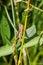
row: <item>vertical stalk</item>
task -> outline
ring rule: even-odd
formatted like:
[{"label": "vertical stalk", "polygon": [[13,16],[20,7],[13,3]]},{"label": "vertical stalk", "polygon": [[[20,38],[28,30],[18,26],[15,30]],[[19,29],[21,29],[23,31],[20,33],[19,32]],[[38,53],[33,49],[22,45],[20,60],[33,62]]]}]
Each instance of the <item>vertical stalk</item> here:
[{"label": "vertical stalk", "polygon": [[30,0],[28,0],[27,8],[31,9],[30,8]]},{"label": "vertical stalk", "polygon": [[8,63],[6,57],[2,57],[4,61],[6,64],[7,65],[8,65]]},{"label": "vertical stalk", "polygon": [[11,1],[12,13],[14,25],[15,27],[15,21],[14,10],[13,4],[13,0],[11,0]]},{"label": "vertical stalk", "polygon": [[23,55],[24,65],[27,65],[27,55],[26,50],[27,49],[23,48]]},{"label": "vertical stalk", "polygon": [[9,0],[11,1],[12,13],[14,25],[14,30],[15,28],[14,32],[15,36],[16,39],[16,33],[15,24],[15,20],[14,11],[13,0]]},{"label": "vertical stalk", "polygon": [[[22,42],[20,53],[18,64],[19,65],[20,65],[19,60],[21,62],[22,51],[24,42],[25,33],[26,29],[27,21],[28,16],[28,12],[26,12],[26,17],[24,27],[22,39],[21,43]],[[30,8],[30,0],[28,0],[27,8],[31,9]]]},{"label": "vertical stalk", "polygon": [[15,65],[17,65],[18,58],[16,54],[14,57]]},{"label": "vertical stalk", "polygon": [[19,65],[20,65],[21,61],[22,56],[21,58],[22,55],[22,52],[24,41],[25,34],[27,22],[27,17],[28,17],[26,13],[26,17],[24,27],[23,35],[21,41],[22,43],[20,53],[18,64]]},{"label": "vertical stalk", "polygon": [[8,7],[4,6],[7,17],[10,23],[14,30],[14,26],[11,19],[7,10],[7,8]]},{"label": "vertical stalk", "polygon": [[18,7],[17,3],[15,6],[16,13],[17,21],[18,27],[20,22],[19,18]]}]

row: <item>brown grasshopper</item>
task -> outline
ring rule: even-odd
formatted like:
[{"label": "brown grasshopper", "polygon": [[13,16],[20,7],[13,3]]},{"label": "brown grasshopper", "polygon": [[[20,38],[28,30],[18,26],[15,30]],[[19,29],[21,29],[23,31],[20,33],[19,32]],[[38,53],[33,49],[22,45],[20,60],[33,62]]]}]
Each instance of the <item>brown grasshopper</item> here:
[{"label": "brown grasshopper", "polygon": [[23,25],[21,24],[19,24],[19,29],[17,34],[17,38],[19,38],[19,40],[22,36],[23,29]]}]

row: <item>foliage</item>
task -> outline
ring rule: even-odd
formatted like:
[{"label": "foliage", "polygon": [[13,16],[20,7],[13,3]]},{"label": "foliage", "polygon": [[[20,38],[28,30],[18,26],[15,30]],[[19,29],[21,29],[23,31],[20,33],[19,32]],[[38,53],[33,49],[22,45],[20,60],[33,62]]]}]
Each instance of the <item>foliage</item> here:
[{"label": "foliage", "polygon": [[5,1],[1,0],[0,1],[0,65],[7,65],[5,64],[10,65],[15,65],[13,64],[18,65],[41,65],[39,64],[43,65],[43,0],[27,0],[29,1],[25,0],[16,0],[18,1],[14,0],[6,0],[8,1],[4,0]]}]

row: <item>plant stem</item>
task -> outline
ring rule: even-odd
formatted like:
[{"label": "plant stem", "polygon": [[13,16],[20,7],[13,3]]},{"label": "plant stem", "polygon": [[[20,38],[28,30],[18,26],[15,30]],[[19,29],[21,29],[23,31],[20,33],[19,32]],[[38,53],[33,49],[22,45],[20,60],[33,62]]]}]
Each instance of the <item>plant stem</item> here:
[{"label": "plant stem", "polygon": [[11,19],[7,10],[6,6],[4,6],[8,19],[13,28],[14,28],[14,26]]},{"label": "plant stem", "polygon": [[28,0],[28,3],[27,8],[31,9],[30,8],[30,0]]},{"label": "plant stem", "polygon": [[17,21],[18,27],[20,22],[19,18],[18,7],[17,3],[15,6],[16,13]]},{"label": "plant stem", "polygon": [[9,0],[11,1],[12,13],[14,25],[14,31],[15,37],[16,39],[16,34],[15,25],[15,21],[14,10],[13,4],[13,0]]},{"label": "plant stem", "polygon": [[43,12],[43,10],[31,4],[29,5],[33,7],[31,8],[33,8],[40,11],[41,12]]},{"label": "plant stem", "polygon": [[[22,43],[20,53],[19,60],[21,63],[21,58],[22,52],[24,41],[25,34],[27,22],[28,14],[28,12],[26,12],[26,17],[25,21],[24,28],[22,39]],[[27,8],[31,9],[30,8],[30,0],[28,0]],[[18,61],[18,65],[20,64]]]},{"label": "plant stem", "polygon": [[[43,10],[41,8],[40,10],[41,5],[37,7],[31,4],[30,5],[31,7],[35,9],[41,11],[39,12],[43,12]],[[27,4],[29,2],[27,1],[21,1]],[[26,9],[29,10],[29,8]],[[39,7],[39,8],[38,9],[38,7]]]},{"label": "plant stem", "polygon": [[24,29],[22,38],[21,42],[22,42],[20,53],[18,64],[19,65],[20,65],[21,60],[22,52],[24,41],[25,34],[27,22],[27,18],[28,16],[26,14],[25,24],[24,25]]},{"label": "plant stem", "polygon": [[18,58],[17,53],[14,57],[15,65],[17,65]]},{"label": "plant stem", "polygon": [[14,10],[13,4],[13,0],[9,0],[11,1],[12,13],[14,25],[15,27],[15,21]]},{"label": "plant stem", "polygon": [[12,54],[9,61],[9,65],[12,65],[13,58]]},{"label": "plant stem", "polygon": [[7,10],[7,8],[8,7],[4,6],[7,17],[11,25],[16,32],[17,32],[17,31],[13,24],[11,19]]},{"label": "plant stem", "polygon": [[2,56],[4,57],[2,57],[4,61],[6,64],[7,65],[8,65],[8,63],[6,57]]}]

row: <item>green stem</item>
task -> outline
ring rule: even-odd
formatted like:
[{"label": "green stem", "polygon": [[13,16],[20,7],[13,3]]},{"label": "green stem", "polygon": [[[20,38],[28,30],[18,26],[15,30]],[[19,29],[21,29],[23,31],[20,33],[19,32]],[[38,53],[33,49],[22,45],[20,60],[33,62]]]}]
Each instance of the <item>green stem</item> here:
[{"label": "green stem", "polygon": [[[26,28],[27,22],[27,17],[28,17],[26,13],[25,25],[24,23],[24,29],[22,39],[22,43],[21,47],[20,52],[19,60],[21,61],[22,50],[23,48],[24,40]],[[18,64],[19,65],[19,61]]]},{"label": "green stem", "polygon": [[16,32],[15,25],[15,21],[14,10],[13,4],[13,0],[9,0],[11,1],[12,13],[14,25],[14,29],[15,39],[16,37]]},{"label": "green stem", "polygon": [[13,57],[13,56],[12,54],[9,61],[9,65],[12,65]]},{"label": "green stem", "polygon": [[9,0],[11,1],[12,13],[14,25],[15,27],[15,21],[14,10],[13,4],[13,0]]},{"label": "green stem", "polygon": [[6,57],[2,56],[4,57],[2,57],[4,61],[6,64],[7,65],[8,65],[8,63]]},{"label": "green stem", "polygon": [[6,6],[4,6],[6,14],[10,23],[14,30],[14,26],[11,19],[7,10]]},{"label": "green stem", "polygon": [[17,20],[17,21],[18,27],[20,22],[19,18],[18,7],[18,5],[15,5],[16,14]]},{"label": "green stem", "polygon": [[13,23],[12,22],[12,21],[7,10],[6,6],[4,6],[7,17],[9,21],[15,32],[16,34],[17,31]]}]

